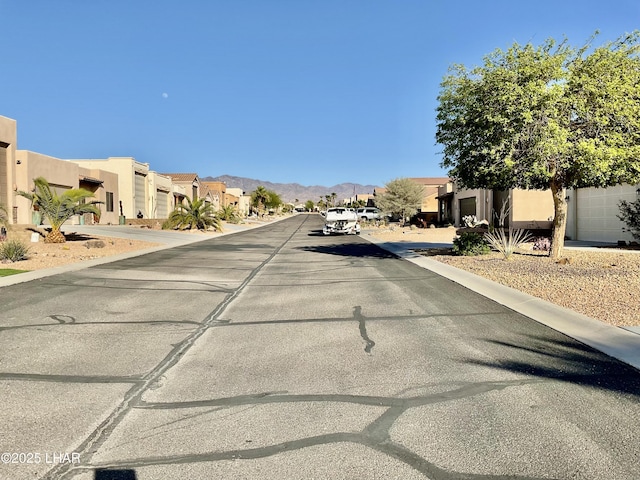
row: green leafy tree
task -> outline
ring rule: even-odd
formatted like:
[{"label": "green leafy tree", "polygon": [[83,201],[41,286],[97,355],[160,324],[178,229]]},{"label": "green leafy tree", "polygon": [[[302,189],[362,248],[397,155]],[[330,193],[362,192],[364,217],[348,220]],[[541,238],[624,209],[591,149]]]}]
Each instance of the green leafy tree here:
[{"label": "green leafy tree", "polygon": [[103,202],[94,200],[86,201],[95,195],[86,189],[69,189],[60,194],[51,188],[47,180],[42,177],[37,177],[34,181],[35,188],[33,192],[26,192],[22,191],[16,192],[20,195],[31,200],[33,208],[38,209],[41,213],[43,218],[48,220],[51,226],[50,230],[45,237],[45,243],[66,243],[66,238],[60,229],[63,224],[74,215],[82,215],[86,213],[92,213],[98,215],[100,212],[97,205]]},{"label": "green leafy tree", "polygon": [[389,182],[385,185],[386,191],[376,201],[376,206],[385,212],[393,216],[399,216],[402,220],[403,225],[407,219],[416,213],[421,206],[424,195],[424,190],[423,186],[407,178],[398,178]]},{"label": "green leafy tree", "polygon": [[212,228],[217,231],[222,231],[222,225],[221,221],[215,214],[214,207],[203,198],[196,198],[193,200],[186,196],[186,203],[177,204],[165,223],[162,228],[185,230],[197,229],[202,230],[206,230]]},{"label": "green leafy tree", "polygon": [[307,200],[305,204],[305,209],[309,212],[313,211],[314,209],[315,204],[314,203],[312,200]]},{"label": "green leafy tree", "polygon": [[272,190],[267,190],[268,197],[265,203],[265,206],[270,209],[278,209],[283,203],[279,194],[276,192]]},{"label": "green leafy tree", "polygon": [[553,235],[550,256],[558,259],[563,247],[566,228],[566,205],[564,189],[570,187],[604,187],[626,182],[633,184],[640,182],[640,65],[638,36],[637,32],[593,49],[591,42],[577,49],[550,39],[539,46],[515,44],[505,51],[498,49],[484,59],[484,65],[469,70],[460,65],[452,67],[448,75],[444,77],[438,99],[436,140],[444,146],[442,166],[450,169],[449,174],[463,188],[524,189],[549,189],[554,203]]}]

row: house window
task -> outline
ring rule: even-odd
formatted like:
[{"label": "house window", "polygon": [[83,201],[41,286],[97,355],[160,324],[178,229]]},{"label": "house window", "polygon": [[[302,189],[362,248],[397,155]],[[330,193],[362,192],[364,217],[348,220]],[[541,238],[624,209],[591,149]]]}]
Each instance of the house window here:
[{"label": "house window", "polygon": [[113,212],[114,206],[114,196],[113,192],[106,192],[106,211],[109,212]]}]

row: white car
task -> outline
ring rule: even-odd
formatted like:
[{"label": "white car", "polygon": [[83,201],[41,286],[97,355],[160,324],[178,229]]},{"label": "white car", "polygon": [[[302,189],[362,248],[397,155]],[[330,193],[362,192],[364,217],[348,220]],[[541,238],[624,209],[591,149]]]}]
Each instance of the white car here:
[{"label": "white car", "polygon": [[357,209],[357,215],[359,219],[371,221],[369,220],[378,220],[382,218],[382,212],[378,208],[372,207],[361,208]]},{"label": "white car", "polygon": [[360,234],[360,226],[358,223],[358,218],[354,209],[341,207],[336,207],[327,209],[325,217],[325,224],[323,228],[324,235],[337,234]]}]

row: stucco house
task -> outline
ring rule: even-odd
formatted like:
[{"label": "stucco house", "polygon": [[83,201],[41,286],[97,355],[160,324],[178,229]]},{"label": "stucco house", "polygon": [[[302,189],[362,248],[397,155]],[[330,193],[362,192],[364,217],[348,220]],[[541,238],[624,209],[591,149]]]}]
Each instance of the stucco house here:
[{"label": "stucco house", "polygon": [[[440,186],[437,194],[438,208],[438,219],[440,223],[451,223],[456,226],[461,226],[463,217],[470,215],[476,216],[478,220],[486,220],[494,226],[501,222],[506,227],[546,230],[551,228],[554,214],[553,202],[550,191],[513,189],[504,191],[484,189],[466,189],[458,188],[454,181]],[[499,219],[500,213],[504,213],[503,223]]]},{"label": "stucco house", "polygon": [[229,196],[229,201],[233,201],[237,209],[239,214],[243,217],[248,216],[250,209],[251,199],[251,195],[246,195],[244,191],[240,188],[229,188],[227,187],[226,191]]},{"label": "stucco house", "polygon": [[87,168],[97,169],[114,173],[118,175],[118,188],[120,200],[116,210],[127,218],[148,218],[165,219],[175,203],[171,179],[150,169],[150,164],[136,161],[134,157],[110,157],[106,159],[72,159],[67,162]]},{"label": "stucco house", "polygon": [[[120,200],[117,174],[95,168],[85,168],[70,162],[46,155],[26,150],[16,150],[15,154],[16,162],[16,184],[17,190],[32,191],[34,187],[33,180],[38,177],[44,177],[55,192],[61,193],[65,190],[75,188],[82,188],[93,192],[95,200],[102,202],[98,207],[101,213],[96,218],[91,214],[81,217],[73,217],[69,220],[72,224],[85,223],[118,223],[119,212],[117,207]],[[22,196],[16,195],[14,201],[14,206],[17,210],[17,223],[23,224],[34,223],[34,219],[30,201]]]}]

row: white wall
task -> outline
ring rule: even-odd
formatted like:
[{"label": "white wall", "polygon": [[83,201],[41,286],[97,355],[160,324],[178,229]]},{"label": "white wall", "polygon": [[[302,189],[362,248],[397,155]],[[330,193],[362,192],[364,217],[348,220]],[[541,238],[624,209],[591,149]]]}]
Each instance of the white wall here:
[{"label": "white wall", "polygon": [[638,198],[636,191],[640,185],[620,185],[606,188],[584,188],[568,191],[568,211],[567,236],[572,239],[579,240],[615,243],[620,240],[629,241],[633,240],[631,233],[623,232],[624,223],[616,217],[619,213],[618,203],[622,200],[633,202]]}]

